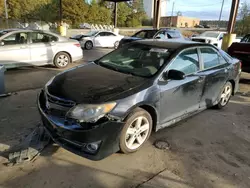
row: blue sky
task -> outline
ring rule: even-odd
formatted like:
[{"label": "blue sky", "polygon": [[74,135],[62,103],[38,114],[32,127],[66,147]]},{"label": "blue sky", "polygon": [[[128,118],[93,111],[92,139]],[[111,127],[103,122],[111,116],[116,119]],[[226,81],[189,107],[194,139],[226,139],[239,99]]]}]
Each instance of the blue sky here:
[{"label": "blue sky", "polygon": [[[199,18],[203,20],[215,19],[219,19],[220,9],[221,11],[222,0],[171,0],[167,2],[167,8],[166,12],[163,13],[166,15],[171,15],[173,1],[175,1],[174,14],[175,16],[177,11],[181,11],[183,15],[184,16],[195,17]],[[225,0],[223,12],[222,16],[222,20],[228,20],[229,18],[230,11],[231,5],[232,0]],[[241,0],[240,3],[242,3],[245,1],[250,4],[250,0]]]}]

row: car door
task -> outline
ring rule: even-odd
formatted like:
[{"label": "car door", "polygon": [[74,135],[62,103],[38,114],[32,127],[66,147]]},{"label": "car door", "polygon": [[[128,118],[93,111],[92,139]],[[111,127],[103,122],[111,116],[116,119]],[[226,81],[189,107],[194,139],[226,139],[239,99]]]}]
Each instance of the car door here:
[{"label": "car door", "polygon": [[106,32],[106,47],[114,47],[115,42],[120,41],[119,37],[113,33],[109,32]]},{"label": "car door", "polygon": [[201,100],[201,108],[205,107],[209,107],[215,105],[222,89],[229,77],[228,64],[224,58],[219,54],[217,50],[211,47],[203,47],[199,48],[200,52],[202,65],[202,69],[203,69],[199,74],[205,77],[205,84],[204,89]]},{"label": "car door", "polygon": [[6,68],[13,68],[17,66],[28,65],[30,64],[30,50],[28,44],[27,38],[28,38],[27,32],[17,32],[19,33],[15,33],[8,35],[0,41],[1,42],[0,51],[0,64],[4,64]]},{"label": "car door", "polygon": [[33,64],[37,65],[41,65],[49,63],[51,63],[53,59],[54,55],[54,49],[53,49],[56,45],[56,40],[57,42],[58,38],[52,35],[46,33],[40,32],[31,32],[30,34],[29,32],[30,44],[31,60]]},{"label": "car door", "polygon": [[171,80],[159,82],[159,86],[161,91],[160,106],[160,117],[161,125],[177,118],[187,116],[188,114],[199,110],[199,105],[201,98],[202,91],[204,86],[204,78],[199,76],[198,73],[200,70],[200,66],[198,52],[196,48],[191,48],[183,51],[179,53],[175,59],[168,65],[166,71],[172,70],[172,69],[181,71],[186,74],[186,78],[182,80]]},{"label": "car door", "polygon": [[107,41],[106,32],[100,32],[95,36],[94,41],[94,43],[96,47],[106,47],[107,44],[106,43]]}]

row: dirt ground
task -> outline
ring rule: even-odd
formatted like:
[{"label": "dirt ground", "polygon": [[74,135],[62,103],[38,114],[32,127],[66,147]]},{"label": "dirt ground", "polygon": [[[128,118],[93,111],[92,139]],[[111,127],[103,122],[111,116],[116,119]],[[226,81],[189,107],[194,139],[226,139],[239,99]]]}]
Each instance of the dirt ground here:
[{"label": "dirt ground", "polygon": [[[152,134],[150,139],[141,150],[133,154],[127,155],[116,153],[105,159],[100,161],[91,161],[73,154],[55,145],[49,146],[34,162],[30,162],[10,167],[3,164],[7,160],[0,156],[0,188],[52,188],[56,187],[69,188],[95,187],[99,188],[141,187],[148,188],[159,187],[184,188],[189,187],[244,188],[250,188],[250,74],[243,74],[240,87],[240,92],[232,98],[228,106],[221,110],[217,110],[209,109],[170,128],[167,128]],[[19,92],[9,97],[4,98],[0,98],[0,151],[3,151],[9,147],[14,145],[27,135],[40,121],[36,105],[36,97],[40,89],[32,89]],[[154,147],[154,142],[160,139],[167,140],[170,145],[170,150],[160,150]]]}]

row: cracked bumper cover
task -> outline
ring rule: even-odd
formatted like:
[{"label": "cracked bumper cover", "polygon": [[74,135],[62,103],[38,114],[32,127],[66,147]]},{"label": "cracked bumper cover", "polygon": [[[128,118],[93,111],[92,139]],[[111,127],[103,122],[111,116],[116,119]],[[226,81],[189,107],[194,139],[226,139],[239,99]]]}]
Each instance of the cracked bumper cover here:
[{"label": "cracked bumper cover", "polygon": [[[91,160],[100,160],[118,151],[119,151],[119,140],[120,134],[124,124],[123,122],[111,121],[107,121],[100,124],[94,128],[89,130],[84,130],[80,129],[75,126],[68,126],[64,125],[64,119],[53,116],[46,113],[45,106],[43,103],[42,96],[41,92],[38,97],[38,107],[44,127],[47,132],[53,140],[56,143],[67,150],[71,151],[71,152]],[[98,143],[99,147],[95,153],[93,153],[86,151],[86,145],[91,143]]]}]

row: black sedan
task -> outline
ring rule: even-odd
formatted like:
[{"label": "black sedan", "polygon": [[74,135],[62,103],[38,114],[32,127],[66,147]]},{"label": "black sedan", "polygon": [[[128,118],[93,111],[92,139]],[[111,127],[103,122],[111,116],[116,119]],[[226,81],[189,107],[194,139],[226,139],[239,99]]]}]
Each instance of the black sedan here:
[{"label": "black sedan", "polygon": [[141,30],[134,34],[133,36],[129,37],[124,37],[119,43],[119,47],[121,47],[126,44],[130,43],[134,41],[146,39],[160,39],[165,40],[169,39],[173,40],[183,40],[185,39],[179,31],[175,29],[169,28],[162,28],[158,30],[156,29],[147,29]]},{"label": "black sedan", "polygon": [[44,127],[57,144],[77,154],[93,160],[99,160],[119,150],[125,153],[135,152],[142,147],[149,137],[152,131],[157,131],[210,107],[222,108],[226,106],[231,96],[237,92],[239,84],[239,79],[241,70],[239,61],[232,58],[224,52],[208,44],[196,43],[189,41],[183,42],[168,42],[151,40],[147,41],[142,40],[132,43],[112,52],[97,60],[86,65],[82,65],[64,72],[51,79],[39,95],[38,105]]}]

